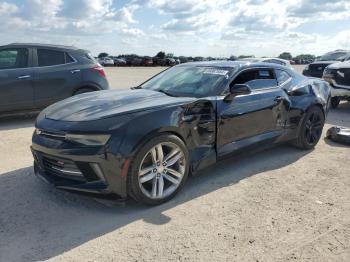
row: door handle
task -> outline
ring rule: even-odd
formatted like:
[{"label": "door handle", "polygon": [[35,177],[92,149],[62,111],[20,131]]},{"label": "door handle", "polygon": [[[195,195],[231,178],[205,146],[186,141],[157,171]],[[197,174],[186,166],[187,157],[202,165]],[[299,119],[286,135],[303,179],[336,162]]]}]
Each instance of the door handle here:
[{"label": "door handle", "polygon": [[74,69],[76,70],[72,70],[71,73],[73,74],[77,73],[81,71],[80,69]]},{"label": "door handle", "polygon": [[27,79],[31,77],[30,75],[21,75],[23,76],[19,76],[18,79]]}]

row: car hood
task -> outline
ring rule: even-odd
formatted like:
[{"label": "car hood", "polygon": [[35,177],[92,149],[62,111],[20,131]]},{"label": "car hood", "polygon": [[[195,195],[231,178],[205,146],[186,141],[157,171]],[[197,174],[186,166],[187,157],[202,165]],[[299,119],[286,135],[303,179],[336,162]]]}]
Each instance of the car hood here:
[{"label": "car hood", "polygon": [[122,90],[110,90],[93,92],[74,96],[54,104],[50,106],[42,112],[46,118],[54,120],[67,121],[87,121],[96,120],[113,116],[141,111],[162,107],[190,102],[196,100],[195,98],[183,97],[172,97],[156,91],[141,89],[132,90],[130,89],[126,89]]},{"label": "car hood", "polygon": [[347,62],[340,62],[333,64],[327,67],[330,69],[337,69],[346,68],[350,68],[350,61],[345,61]]},{"label": "car hood", "polygon": [[339,62],[340,61],[316,61],[310,64],[315,65],[321,64],[323,65],[326,64],[331,64]]}]

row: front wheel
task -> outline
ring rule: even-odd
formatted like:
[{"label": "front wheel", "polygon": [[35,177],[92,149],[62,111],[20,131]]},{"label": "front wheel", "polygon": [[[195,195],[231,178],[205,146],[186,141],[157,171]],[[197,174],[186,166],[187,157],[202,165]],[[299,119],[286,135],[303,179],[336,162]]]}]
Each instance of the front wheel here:
[{"label": "front wheel", "polygon": [[128,185],[129,195],[139,202],[150,205],[157,205],[166,202],[176,195],[176,194],[182,187],[187,179],[189,168],[189,162],[188,151],[182,140],[176,136],[172,135],[162,135],[152,139],[143,146],[136,155],[135,159],[133,160],[128,178]]},{"label": "front wheel", "polygon": [[90,88],[81,88],[77,90],[73,95],[77,95],[81,94],[96,91]]},{"label": "front wheel", "polygon": [[338,97],[332,97],[331,100],[331,107],[334,109],[336,109],[338,106],[340,102],[340,98]]},{"label": "front wheel", "polygon": [[293,142],[294,145],[302,149],[311,149],[315,147],[319,140],[321,136],[325,120],[324,113],[319,107],[315,106],[308,110],[306,114],[300,129],[298,138],[294,141]]}]

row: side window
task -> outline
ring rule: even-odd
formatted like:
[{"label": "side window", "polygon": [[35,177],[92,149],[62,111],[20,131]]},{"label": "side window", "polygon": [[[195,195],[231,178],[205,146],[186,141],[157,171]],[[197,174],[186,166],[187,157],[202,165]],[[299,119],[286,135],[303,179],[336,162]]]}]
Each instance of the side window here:
[{"label": "side window", "polygon": [[7,69],[24,68],[28,66],[28,61],[29,53],[28,49],[24,48],[19,48],[17,49],[10,49],[0,50],[0,69]]},{"label": "side window", "polygon": [[277,79],[278,85],[282,85],[291,79],[291,77],[286,71],[277,69],[275,71]]},{"label": "side window", "polygon": [[38,63],[38,65],[39,67],[46,66],[58,65],[65,64],[66,58],[66,53],[61,51],[52,50],[44,49],[37,49]]},{"label": "side window", "polygon": [[274,78],[273,70],[271,69],[252,69],[254,70],[249,70],[245,71],[238,75],[232,83],[231,85],[240,84],[246,84],[252,89],[257,89],[273,87],[277,86],[277,81],[275,77]]},{"label": "side window", "polygon": [[65,53],[65,63],[70,63],[74,62],[74,59],[67,53]]},{"label": "side window", "polygon": [[87,58],[91,61],[95,63],[96,62],[97,62],[95,58],[89,53],[87,53],[85,54],[86,58]]}]

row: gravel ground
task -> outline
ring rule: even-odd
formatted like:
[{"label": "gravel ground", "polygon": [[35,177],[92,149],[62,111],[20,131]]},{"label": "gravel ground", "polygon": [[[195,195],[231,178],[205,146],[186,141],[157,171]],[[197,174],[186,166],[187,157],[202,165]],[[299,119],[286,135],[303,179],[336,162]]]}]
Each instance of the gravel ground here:
[{"label": "gravel ground", "polygon": [[[230,159],[204,171],[198,176],[190,179],[179,195],[168,203],[155,207],[145,207],[129,200],[124,207],[112,202],[100,202],[84,197],[59,191],[43,183],[33,175],[32,158],[29,150],[34,118],[1,121],[0,128],[0,261],[36,261],[40,260],[61,261],[252,261],[350,261],[350,148],[322,139],[315,149],[310,151],[300,151],[288,146],[281,146],[262,152]],[[112,86],[119,88],[138,84],[162,69],[158,68],[107,68],[107,73]],[[350,127],[350,103],[342,103],[339,109],[330,112],[325,129],[336,124]]]}]

